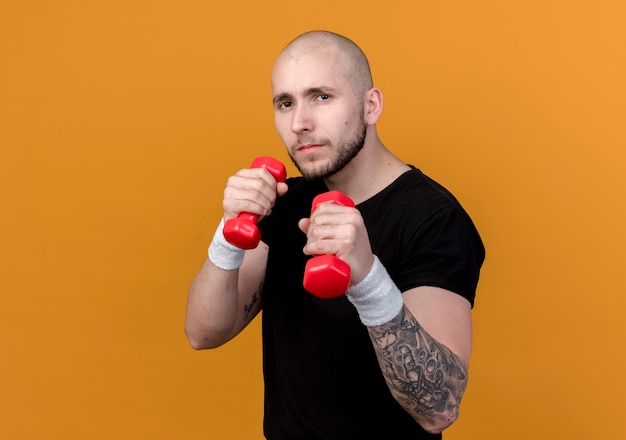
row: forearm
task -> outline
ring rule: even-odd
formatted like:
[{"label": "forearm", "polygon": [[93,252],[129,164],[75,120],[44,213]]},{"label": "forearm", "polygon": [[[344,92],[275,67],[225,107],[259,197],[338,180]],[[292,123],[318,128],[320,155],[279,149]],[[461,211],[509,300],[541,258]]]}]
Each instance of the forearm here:
[{"label": "forearm", "polygon": [[239,310],[238,299],[238,270],[227,271],[217,268],[207,259],[195,278],[189,290],[185,326],[185,331],[191,345],[196,349],[213,348],[225,343],[230,338],[234,328]]},{"label": "forearm", "polygon": [[223,344],[240,332],[254,317],[260,308],[261,289],[267,257],[267,246],[261,242],[257,248],[246,252],[231,245],[225,241],[222,232],[222,224],[220,224],[209,247],[209,256],[195,278],[189,291],[185,331],[192,346],[197,349],[214,348]]},{"label": "forearm", "polygon": [[[449,319],[465,316],[465,309],[450,299],[459,297],[454,293],[437,291],[434,295],[428,290],[416,288],[402,294],[376,256],[370,270],[366,277],[348,290],[347,297],[355,307],[363,324],[367,327],[384,377],[393,396],[418,423],[429,432],[438,433],[454,422],[458,416],[460,402],[467,383],[467,364],[440,341],[453,342],[460,354],[466,352],[470,341],[465,337],[468,321],[461,325]],[[418,310],[429,323],[438,322],[438,339],[433,338],[418,322],[411,310]],[[415,303],[415,297],[429,299]]]},{"label": "forearm", "polygon": [[[268,246],[261,241],[255,248],[253,243],[245,243],[252,246],[244,246],[240,240],[232,240],[232,232],[241,226],[236,219],[243,213],[249,213],[260,218],[269,213],[278,195],[286,194],[288,187],[284,180],[284,167],[277,161],[267,158],[253,161],[253,168],[241,170],[234,176],[229,177],[222,202],[223,218],[216,230],[208,250],[209,257],[195,278],[189,292],[185,331],[192,346],[197,349],[218,347],[235,336],[252,321],[261,308],[261,295],[268,255]],[[235,221],[236,228],[229,227],[231,242],[223,235],[228,221]]]},{"label": "forearm", "polygon": [[467,383],[467,366],[461,359],[445,346],[434,339],[423,329],[407,308],[403,307],[398,315],[390,321],[384,324],[368,328],[383,375],[394,397],[420,425],[429,432],[438,433],[454,422],[458,416],[460,403]]}]

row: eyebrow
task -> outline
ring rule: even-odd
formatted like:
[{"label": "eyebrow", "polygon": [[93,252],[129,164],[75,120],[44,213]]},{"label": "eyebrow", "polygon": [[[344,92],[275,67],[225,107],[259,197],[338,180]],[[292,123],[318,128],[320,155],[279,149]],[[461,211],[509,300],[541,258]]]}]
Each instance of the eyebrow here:
[{"label": "eyebrow", "polygon": [[[305,90],[304,96],[308,96],[315,95],[322,93],[336,93],[336,88],[329,86],[321,86],[317,87],[311,87]],[[280,93],[274,96],[272,102],[275,104],[284,100],[289,100],[293,98],[292,94],[286,93]]]},{"label": "eyebrow", "polygon": [[273,103],[274,104],[275,104],[284,100],[287,100],[291,98],[291,95],[287,93],[281,93],[276,95],[275,95],[272,101]]}]

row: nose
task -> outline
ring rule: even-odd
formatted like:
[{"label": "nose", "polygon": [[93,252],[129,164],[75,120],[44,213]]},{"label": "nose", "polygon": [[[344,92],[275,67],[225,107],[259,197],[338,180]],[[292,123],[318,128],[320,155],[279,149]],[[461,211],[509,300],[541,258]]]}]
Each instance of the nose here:
[{"label": "nose", "polygon": [[314,127],[313,115],[310,108],[306,104],[300,103],[296,107],[292,113],[291,130],[295,133],[299,133],[312,131]]}]

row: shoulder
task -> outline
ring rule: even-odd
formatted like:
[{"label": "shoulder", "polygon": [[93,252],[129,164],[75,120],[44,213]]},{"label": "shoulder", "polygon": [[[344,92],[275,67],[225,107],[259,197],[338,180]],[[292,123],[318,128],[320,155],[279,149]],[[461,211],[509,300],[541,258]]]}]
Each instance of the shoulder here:
[{"label": "shoulder", "polygon": [[365,216],[377,216],[384,211],[386,223],[394,218],[403,219],[409,218],[414,228],[429,218],[438,215],[442,212],[454,213],[463,216],[467,215],[458,200],[445,187],[423,173],[415,167],[411,167],[411,169],[401,175],[393,182],[379,193],[357,206]]},{"label": "shoulder", "polygon": [[456,198],[440,184],[414,168],[401,176],[391,185],[376,196],[360,205],[369,232],[373,250],[385,265],[400,289],[404,291],[421,286],[436,286],[464,296],[472,305],[479,273],[485,254],[483,243],[474,223]]}]

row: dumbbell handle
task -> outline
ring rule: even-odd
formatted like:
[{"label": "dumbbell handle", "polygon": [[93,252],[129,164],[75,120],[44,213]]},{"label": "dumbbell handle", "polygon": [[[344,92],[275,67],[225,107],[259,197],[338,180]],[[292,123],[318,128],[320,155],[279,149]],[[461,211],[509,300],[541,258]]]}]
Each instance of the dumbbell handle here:
[{"label": "dumbbell handle", "polygon": [[[223,234],[226,240],[230,243],[242,249],[253,249],[257,247],[260,241],[260,232],[256,224],[260,218],[257,214],[241,212],[238,217],[229,219],[224,225]],[[286,181],[286,170],[284,165],[279,161],[273,158],[266,156],[254,158],[250,168],[266,168],[278,183]]]},{"label": "dumbbell handle", "polygon": [[[344,261],[332,254],[315,256],[306,263],[303,281],[303,285],[307,291],[320,298],[333,298],[343,295],[348,289],[351,275],[350,266]],[[338,191],[330,191],[316,196],[313,201],[311,215],[321,203],[331,203],[349,207],[355,207],[354,203],[350,198]]]}]

